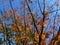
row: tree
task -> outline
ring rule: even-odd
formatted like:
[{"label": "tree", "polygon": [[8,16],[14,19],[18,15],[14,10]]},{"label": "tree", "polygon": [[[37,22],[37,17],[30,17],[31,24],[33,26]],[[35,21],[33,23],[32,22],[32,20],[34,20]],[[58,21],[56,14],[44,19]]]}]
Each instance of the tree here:
[{"label": "tree", "polygon": [[[4,14],[1,9],[0,12],[2,17],[0,19],[2,26],[1,24],[0,29],[4,36],[4,42],[7,43],[7,41],[9,45],[13,44],[14,45],[14,43],[15,41],[16,45],[23,45],[21,44],[26,45],[31,45],[29,44],[36,45],[46,45],[46,39],[49,38],[50,42],[51,40],[50,44],[51,45],[51,44],[54,45],[56,40],[54,40],[56,36],[55,35],[55,31],[59,30],[56,28],[59,26],[60,20],[59,22],[60,17],[59,13],[58,13],[60,9],[59,8],[59,0],[57,0],[53,1],[53,4],[50,4],[51,1],[47,0],[41,0],[43,1],[39,0],[19,0],[20,4],[21,5],[23,6],[18,7],[18,8],[17,7],[13,8],[13,4],[15,0],[5,0],[7,1],[3,3],[5,3],[9,2],[11,9],[5,10],[5,8],[3,8]],[[49,35],[50,37],[50,34],[54,34],[53,35],[52,39],[50,39]],[[5,22],[9,21],[10,19],[10,22],[13,22],[8,24]],[[9,39],[13,38],[14,42],[13,40],[13,42]],[[20,9],[18,12],[18,9],[19,8]],[[19,11],[20,13],[21,14],[18,13]],[[4,4],[3,7],[5,6]]]}]

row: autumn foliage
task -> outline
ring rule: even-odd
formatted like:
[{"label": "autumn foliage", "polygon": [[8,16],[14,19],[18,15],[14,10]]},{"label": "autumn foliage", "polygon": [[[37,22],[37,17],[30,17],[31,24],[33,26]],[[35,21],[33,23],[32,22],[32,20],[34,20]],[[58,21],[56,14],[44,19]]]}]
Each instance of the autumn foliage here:
[{"label": "autumn foliage", "polygon": [[[51,6],[46,5],[45,3],[48,3],[48,0],[44,0],[43,3],[44,6],[43,11],[40,6],[41,6],[39,0],[35,1],[35,2],[31,0],[24,0],[19,3],[23,3],[19,5],[23,5],[19,7],[17,8],[17,7],[13,8],[13,5],[11,4],[13,4],[15,0],[6,0],[6,3],[9,2],[11,9],[6,9],[8,10],[3,9],[3,11],[1,9],[0,12],[1,16],[0,17],[0,33],[2,33],[4,38],[3,41],[1,38],[0,40],[0,44],[9,45],[16,45],[14,44],[19,45],[60,45],[59,41],[60,43],[60,28],[57,29],[57,27],[60,22],[59,20],[56,21],[56,17],[59,17],[57,19],[60,19],[60,15],[57,14],[58,10],[52,10],[53,5],[54,6],[57,6],[58,8],[59,4],[57,3],[58,1],[54,4]],[[33,9],[37,8],[33,6],[33,3],[33,2],[38,4],[39,8],[39,12],[38,10],[38,6],[37,9],[33,11]],[[52,33],[53,35],[53,36],[51,39],[50,36]],[[49,40],[48,44],[47,41],[45,40],[49,39]],[[58,30],[58,31],[56,34],[55,31],[56,31]],[[20,9],[18,12],[18,8]],[[32,6],[30,6],[31,4]],[[35,8],[32,8],[33,7]],[[4,11],[4,14],[3,12]],[[18,13],[19,12],[21,13]],[[54,12],[56,13],[53,13]],[[52,17],[54,18],[51,18]]]}]

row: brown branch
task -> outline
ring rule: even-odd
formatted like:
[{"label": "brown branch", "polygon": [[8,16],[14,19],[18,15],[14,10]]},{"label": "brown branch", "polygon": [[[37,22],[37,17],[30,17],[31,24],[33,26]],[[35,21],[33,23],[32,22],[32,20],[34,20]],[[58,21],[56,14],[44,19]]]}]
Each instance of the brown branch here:
[{"label": "brown branch", "polygon": [[39,1],[39,0],[38,1],[39,10],[41,11],[42,14],[42,12],[41,7]]},{"label": "brown branch", "polygon": [[[37,27],[35,23],[35,21],[32,13],[29,14],[31,14],[34,26],[38,34],[39,34]],[[30,12],[32,12],[28,4],[27,0],[25,0],[27,5]]]},{"label": "brown branch", "polygon": [[[12,9],[15,21],[16,26],[17,24],[15,14],[14,9],[13,9],[11,0],[9,0],[10,5]],[[17,27],[19,33],[19,29],[17,25]]]},{"label": "brown branch", "polygon": [[60,9],[56,9],[58,10],[54,10],[50,12],[48,12],[49,14],[60,10]]},{"label": "brown branch", "polygon": [[[57,9],[55,16],[53,25],[54,25],[53,27],[53,31],[55,28],[55,24],[54,26],[55,23],[55,21],[58,11],[58,6]],[[56,40],[53,39],[56,38],[54,36],[54,32],[53,32],[53,36],[49,45],[51,45],[53,40],[55,41],[53,43],[53,45],[54,45]]]}]

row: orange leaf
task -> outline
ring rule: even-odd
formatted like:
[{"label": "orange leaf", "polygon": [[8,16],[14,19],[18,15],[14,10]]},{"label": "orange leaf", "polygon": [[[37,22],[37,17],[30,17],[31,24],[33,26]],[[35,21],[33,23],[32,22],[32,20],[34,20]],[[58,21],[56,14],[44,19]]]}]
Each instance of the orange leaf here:
[{"label": "orange leaf", "polygon": [[46,27],[48,25],[44,22],[43,21],[43,26]]}]

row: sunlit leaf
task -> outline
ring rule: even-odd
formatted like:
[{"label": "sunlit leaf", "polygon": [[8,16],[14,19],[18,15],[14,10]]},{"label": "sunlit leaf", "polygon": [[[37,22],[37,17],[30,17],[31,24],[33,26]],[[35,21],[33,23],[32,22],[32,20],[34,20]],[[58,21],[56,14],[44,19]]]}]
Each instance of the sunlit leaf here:
[{"label": "sunlit leaf", "polygon": [[47,25],[44,21],[43,23],[43,26],[46,27],[47,27]]}]

